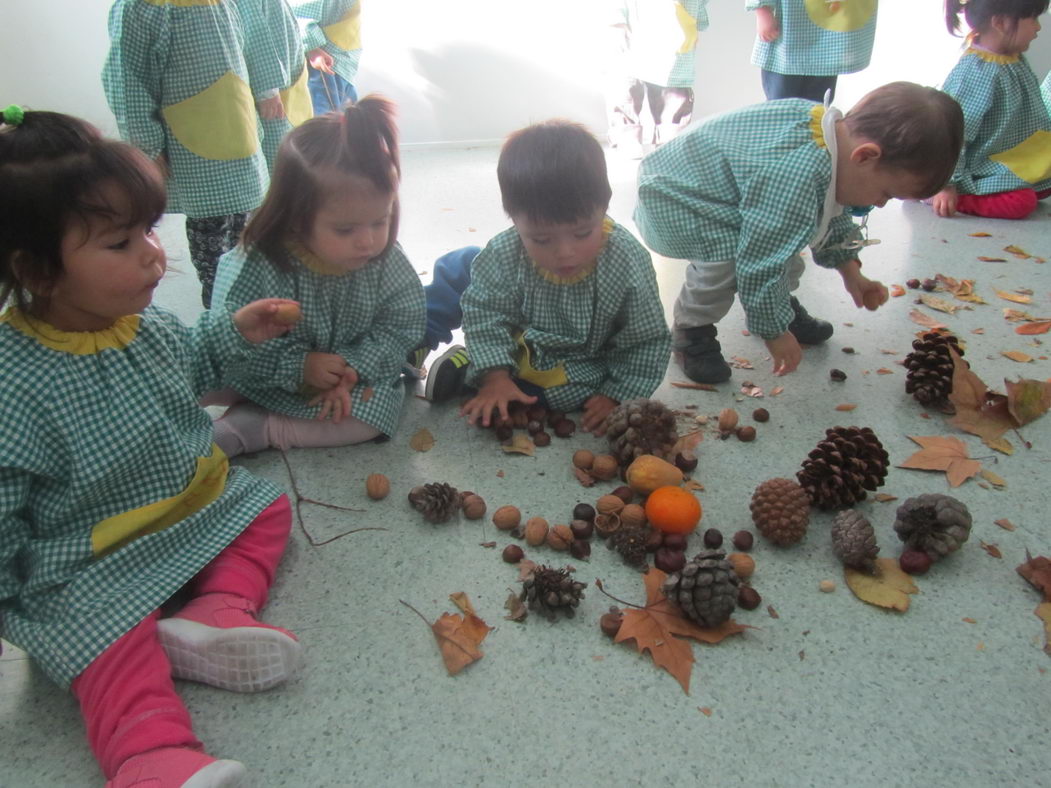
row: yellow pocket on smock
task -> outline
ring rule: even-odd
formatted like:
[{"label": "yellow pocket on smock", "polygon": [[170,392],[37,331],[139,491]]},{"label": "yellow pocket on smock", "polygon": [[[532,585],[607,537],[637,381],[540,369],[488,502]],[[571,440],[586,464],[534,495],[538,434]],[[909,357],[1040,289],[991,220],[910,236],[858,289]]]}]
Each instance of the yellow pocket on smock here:
[{"label": "yellow pocket on smock", "polygon": [[326,38],[335,46],[343,50],[349,51],[362,48],[361,38],[360,19],[361,4],[357,3],[342,19],[321,28]]},{"label": "yellow pocket on smock", "polygon": [[805,5],[808,16],[814,24],[824,29],[835,32],[852,32],[860,29],[869,23],[876,11],[877,5],[877,0],[805,0]]},{"label": "yellow pocket on smock", "polygon": [[1051,132],[1041,130],[1036,132],[1021,143],[1006,151],[990,156],[990,159],[1003,165],[1021,179],[1032,184],[1038,183],[1051,177]]},{"label": "yellow pocket on smock", "polygon": [[162,114],[177,140],[190,152],[202,158],[221,161],[245,158],[254,154],[259,147],[255,104],[248,85],[233,72],[228,72],[198,94],[163,109]]}]

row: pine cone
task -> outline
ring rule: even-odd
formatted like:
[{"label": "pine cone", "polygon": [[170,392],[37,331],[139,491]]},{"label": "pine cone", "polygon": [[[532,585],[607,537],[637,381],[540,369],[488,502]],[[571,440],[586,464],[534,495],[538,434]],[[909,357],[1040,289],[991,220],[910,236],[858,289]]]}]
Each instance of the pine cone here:
[{"label": "pine cone", "polygon": [[958,549],[969,537],[972,521],[968,508],[961,502],[953,497],[941,494],[924,494],[906,500],[897,510],[894,528],[899,537],[908,547],[925,552],[935,561]]},{"label": "pine cone", "polygon": [[431,483],[415,487],[410,491],[408,498],[413,507],[422,513],[427,521],[434,523],[444,523],[454,516],[461,506],[461,498],[457,489],[446,483]]},{"label": "pine cone", "polygon": [[873,529],[869,521],[859,511],[851,509],[840,512],[834,519],[831,534],[833,551],[844,565],[870,572],[874,567],[874,560],[878,555],[878,547]]},{"label": "pine cone", "polygon": [[724,550],[703,550],[685,565],[683,569],[668,576],[662,586],[662,591],[671,602],[681,609],[684,615],[703,627],[716,627],[729,619],[736,605],[738,593],[739,580],[730,562],[726,560]]},{"label": "pine cone", "polygon": [[572,580],[567,568],[558,569],[541,565],[523,580],[523,589],[520,595],[521,601],[526,601],[530,609],[541,611],[548,619],[554,621],[561,610],[567,617],[573,617],[577,606],[584,595],[586,584]]},{"label": "pine cone", "polygon": [[905,389],[919,402],[924,405],[943,405],[952,391],[953,361],[949,353],[949,346],[961,357],[965,353],[959,346],[957,337],[936,332],[928,332],[912,342],[913,351],[906,356],[904,364],[907,370]]},{"label": "pine cone", "polygon": [[662,403],[656,400],[643,398],[624,402],[611,411],[606,420],[606,432],[611,452],[617,459],[620,465],[625,468],[638,456],[649,454],[671,461],[672,450],[678,438],[675,414]]},{"label": "pine cone", "polygon": [[787,478],[776,478],[765,481],[758,486],[753,494],[750,506],[753,521],[764,537],[778,545],[789,545],[799,542],[805,535],[809,520],[810,499],[800,485]]},{"label": "pine cone", "polygon": [[881,443],[869,427],[837,427],[826,430],[825,437],[809,454],[796,477],[814,505],[826,510],[849,508],[866,497],[866,490],[875,490],[883,484],[887,471],[889,458]]},{"label": "pine cone", "polygon": [[645,569],[648,536],[649,528],[626,527],[622,524],[621,528],[610,535],[606,546],[618,552],[626,563],[637,568]]}]

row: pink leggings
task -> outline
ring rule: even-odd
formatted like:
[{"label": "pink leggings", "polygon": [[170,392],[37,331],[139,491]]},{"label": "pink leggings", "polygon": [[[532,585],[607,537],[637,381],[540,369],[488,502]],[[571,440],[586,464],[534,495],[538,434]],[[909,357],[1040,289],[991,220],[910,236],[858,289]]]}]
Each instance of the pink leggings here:
[{"label": "pink leggings", "polygon": [[1009,219],[1024,219],[1036,209],[1038,200],[1051,196],[1051,190],[1038,192],[1031,189],[1021,189],[1012,191],[982,195],[964,194],[959,196],[957,202],[957,210],[962,213],[988,218]]},{"label": "pink leggings", "polygon": [[[107,779],[111,779],[124,761],[135,755],[163,747],[203,748],[193,732],[189,714],[174,688],[169,661],[158,640],[156,624],[161,612],[155,610],[98,656],[72,683],[72,691],[80,704],[90,746]],[[249,526],[190,581],[189,588],[194,597],[217,592],[234,594],[249,600],[258,611],[265,604],[276,568],[285,549],[291,526],[291,510],[288,496],[282,495],[256,517]]]}]

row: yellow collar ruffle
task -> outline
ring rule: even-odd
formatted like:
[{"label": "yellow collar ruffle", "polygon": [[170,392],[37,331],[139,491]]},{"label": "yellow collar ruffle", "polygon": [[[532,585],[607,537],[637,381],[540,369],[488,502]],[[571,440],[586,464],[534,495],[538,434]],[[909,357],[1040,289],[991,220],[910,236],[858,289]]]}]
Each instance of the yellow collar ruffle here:
[{"label": "yellow collar ruffle", "polygon": [[1017,63],[1020,59],[1018,55],[1005,55],[992,52],[976,46],[971,46],[965,52],[965,54],[973,54],[987,62],[1003,65]]},{"label": "yellow collar ruffle", "polygon": [[[543,279],[554,284],[563,285],[571,285],[582,281],[591,275],[597,266],[598,258],[590,264],[571,277],[561,277],[538,266],[535,261],[530,260],[535,270]],[[602,230],[604,238],[603,245],[599,252],[599,256],[604,250],[614,226],[613,220],[608,217],[604,217]]]},{"label": "yellow collar ruffle", "polygon": [[122,349],[130,345],[137,335],[140,322],[140,315],[129,315],[119,318],[108,328],[98,331],[71,332],[58,329],[42,320],[30,319],[18,308],[12,306],[0,318],[0,322],[6,322],[16,329],[47,347],[57,351],[78,355],[92,355],[107,349]]},{"label": "yellow collar ruffle", "polygon": [[325,276],[338,276],[350,273],[348,269],[330,265],[323,261],[302,244],[296,241],[288,241],[285,246],[289,253],[305,267],[315,273]]},{"label": "yellow collar ruffle", "polygon": [[815,144],[820,148],[827,148],[823,128],[823,119],[826,111],[826,107],[820,104],[816,104],[811,109],[809,125]]}]

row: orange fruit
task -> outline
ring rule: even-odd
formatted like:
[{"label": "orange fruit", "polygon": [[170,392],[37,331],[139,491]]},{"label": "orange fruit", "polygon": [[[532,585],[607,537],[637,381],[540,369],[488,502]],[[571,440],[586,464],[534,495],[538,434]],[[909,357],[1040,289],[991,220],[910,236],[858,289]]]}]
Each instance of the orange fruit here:
[{"label": "orange fruit", "polygon": [[645,504],[645,511],[647,518],[653,526],[665,533],[673,533],[682,534],[692,532],[696,527],[702,516],[702,508],[698,499],[690,492],[678,486],[664,486],[653,491],[648,497]]}]

